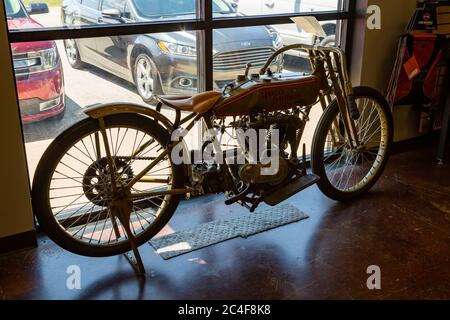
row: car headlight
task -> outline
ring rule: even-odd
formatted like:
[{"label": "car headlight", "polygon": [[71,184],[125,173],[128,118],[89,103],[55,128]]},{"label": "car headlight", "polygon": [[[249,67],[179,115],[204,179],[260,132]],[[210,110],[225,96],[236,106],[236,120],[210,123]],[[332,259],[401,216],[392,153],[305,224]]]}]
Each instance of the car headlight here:
[{"label": "car headlight", "polygon": [[191,46],[178,44],[164,41],[159,41],[158,45],[163,52],[167,54],[181,55],[184,56],[196,56],[197,54],[196,48]]},{"label": "car headlight", "polygon": [[282,41],[282,40],[279,34],[275,29],[271,27],[267,27],[269,34],[270,37],[273,43],[273,46],[276,48],[280,48],[283,46]]},{"label": "car headlight", "polygon": [[56,47],[51,48],[42,50],[35,51],[31,51],[26,53],[26,57],[22,58],[14,59],[14,66],[16,73],[21,74],[27,74],[45,71],[53,69],[58,65],[59,60],[59,56]]}]

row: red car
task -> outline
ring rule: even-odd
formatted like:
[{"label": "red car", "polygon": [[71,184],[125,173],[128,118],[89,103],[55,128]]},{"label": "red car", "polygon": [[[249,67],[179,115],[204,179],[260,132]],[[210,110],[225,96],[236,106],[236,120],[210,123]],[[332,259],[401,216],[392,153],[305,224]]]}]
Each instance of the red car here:
[{"label": "red car", "polygon": [[[58,115],[62,117],[65,110],[64,81],[61,61],[55,41],[36,41],[38,42],[15,43],[11,45],[21,115],[23,123],[27,123],[44,119]],[[30,14],[48,12],[48,6],[44,3],[34,3],[31,7],[27,9],[20,0],[4,0],[7,16],[9,29],[12,30],[32,28],[41,28],[42,26],[28,15]]]}]

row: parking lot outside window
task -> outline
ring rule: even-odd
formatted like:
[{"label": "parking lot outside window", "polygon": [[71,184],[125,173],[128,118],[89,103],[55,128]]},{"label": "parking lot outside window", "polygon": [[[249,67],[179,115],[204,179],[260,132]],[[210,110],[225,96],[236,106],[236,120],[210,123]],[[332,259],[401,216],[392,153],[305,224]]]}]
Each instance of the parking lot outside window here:
[{"label": "parking lot outside window", "polygon": [[[173,94],[190,95],[206,90],[221,90],[239,74],[243,73],[247,63],[254,64],[250,72],[254,73],[269,54],[282,46],[294,43],[315,44],[349,44],[348,24],[352,24],[354,1],[328,0],[211,0],[40,0],[50,5],[47,13],[46,6],[30,6],[27,0],[3,0],[5,4],[16,79],[23,130],[31,179],[38,161],[46,148],[57,135],[74,123],[84,118],[83,109],[95,104],[121,101],[153,106],[156,94]],[[289,17],[312,14],[317,17],[327,34],[327,38],[317,38],[305,33],[293,24]],[[311,72],[305,59],[294,52],[290,52],[281,60],[277,60],[273,69],[285,73]],[[169,110],[162,110],[169,117],[174,117]]]}]

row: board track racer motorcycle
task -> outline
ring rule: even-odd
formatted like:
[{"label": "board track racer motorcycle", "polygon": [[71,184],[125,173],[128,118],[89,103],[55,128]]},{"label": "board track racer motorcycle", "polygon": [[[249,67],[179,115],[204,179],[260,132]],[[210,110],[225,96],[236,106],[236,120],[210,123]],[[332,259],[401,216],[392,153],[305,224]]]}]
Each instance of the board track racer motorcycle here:
[{"label": "board track racer motorcycle", "polygon": [[[169,221],[181,200],[190,196],[211,193],[226,193],[226,204],[240,204],[253,211],[262,203],[276,205],[315,183],[330,198],[343,201],[353,199],[367,192],[378,180],[386,165],[393,137],[393,124],[391,112],[384,97],[376,90],[366,87],[353,88],[349,79],[344,52],[338,48],[292,45],[276,51],[258,74],[249,75],[248,71],[226,86],[223,92],[205,92],[190,96],[159,96],[157,108],[130,104],[111,104],[95,106],[85,110],[87,118],[69,128],[54,140],[40,160],[33,182],[33,204],[39,223],[51,239],[69,251],[86,256],[108,256],[124,253],[146,242],[157,234]],[[291,49],[304,50],[309,56],[313,72],[308,75],[286,75],[272,71],[269,67],[278,56]],[[223,162],[207,160],[181,161],[175,157],[188,158],[196,151],[188,149],[182,134],[193,129],[199,122],[205,131],[214,133],[202,141],[200,154],[207,151],[214,157],[225,154]],[[311,110],[316,106],[323,108],[323,114],[317,126],[311,148],[311,157],[306,156],[305,146],[301,141]],[[261,147],[277,165],[273,171],[267,170],[269,165],[260,161]],[[257,149],[256,156],[250,152],[252,130],[256,131]],[[164,115],[169,110],[175,114],[170,119]]]}]

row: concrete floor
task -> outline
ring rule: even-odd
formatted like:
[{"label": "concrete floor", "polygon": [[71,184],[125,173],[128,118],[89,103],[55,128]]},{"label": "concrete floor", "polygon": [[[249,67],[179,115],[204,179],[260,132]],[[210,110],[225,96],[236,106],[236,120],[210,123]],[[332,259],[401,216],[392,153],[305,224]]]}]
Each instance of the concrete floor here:
[{"label": "concrete floor", "polygon": [[[43,299],[332,299],[450,299],[450,163],[440,167],[435,164],[434,148],[415,150],[393,156],[382,179],[366,197],[352,203],[336,203],[324,197],[315,186],[287,201],[310,215],[309,219],[244,239],[236,239],[166,261],[157,256],[148,244],[140,248],[148,274],[144,279],[138,279],[123,257],[100,258],[96,259],[76,256],[59,248],[44,236],[39,238],[39,248],[0,257],[0,298]],[[230,218],[248,213],[240,207],[224,207],[222,196],[211,196],[186,202],[180,207],[170,224],[173,229],[178,230],[220,218]],[[381,290],[367,290],[367,267],[375,264],[381,268]],[[81,273],[81,290],[68,290],[66,284],[68,276],[67,268],[72,265],[80,266]]]}]

